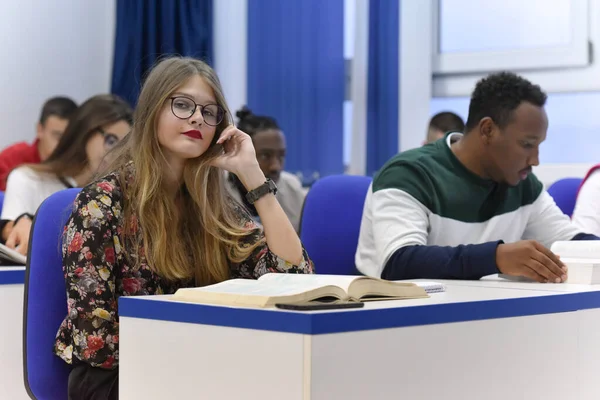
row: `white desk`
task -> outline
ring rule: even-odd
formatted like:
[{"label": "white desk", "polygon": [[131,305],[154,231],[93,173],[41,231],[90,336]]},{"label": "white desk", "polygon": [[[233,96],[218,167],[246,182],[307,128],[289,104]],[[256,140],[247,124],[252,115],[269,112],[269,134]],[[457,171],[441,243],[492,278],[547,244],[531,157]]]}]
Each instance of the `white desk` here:
[{"label": "white desk", "polygon": [[[440,282],[446,285],[463,286],[480,287],[495,288],[528,290],[553,292],[558,293],[572,293],[583,292],[600,291],[600,285],[591,285],[562,283],[558,284],[548,283],[542,283],[511,280],[502,278],[496,274],[484,277],[480,280],[433,280],[436,282]],[[432,281],[423,279],[421,280],[411,280],[411,282],[422,281]]]},{"label": "white desk", "polygon": [[0,399],[30,399],[24,386],[23,371],[23,353],[22,342],[24,285],[25,267],[0,267],[0,383]]},{"label": "white desk", "polygon": [[364,309],[302,313],[270,309],[264,310],[222,307],[172,302],[165,296],[125,297],[120,298],[120,395],[127,399],[154,399],[179,398],[288,400],[387,399],[546,399],[600,399],[600,382],[595,376],[600,369],[600,290],[565,293],[535,290],[448,285],[447,291],[425,299],[368,303]]}]

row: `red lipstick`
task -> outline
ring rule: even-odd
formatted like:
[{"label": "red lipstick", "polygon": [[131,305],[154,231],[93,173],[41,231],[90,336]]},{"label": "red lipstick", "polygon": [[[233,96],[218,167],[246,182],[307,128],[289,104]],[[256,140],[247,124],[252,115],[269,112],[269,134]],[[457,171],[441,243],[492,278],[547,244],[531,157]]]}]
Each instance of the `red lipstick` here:
[{"label": "red lipstick", "polygon": [[188,131],[183,133],[183,134],[189,137],[196,139],[203,139],[202,133],[198,130],[192,130]]}]

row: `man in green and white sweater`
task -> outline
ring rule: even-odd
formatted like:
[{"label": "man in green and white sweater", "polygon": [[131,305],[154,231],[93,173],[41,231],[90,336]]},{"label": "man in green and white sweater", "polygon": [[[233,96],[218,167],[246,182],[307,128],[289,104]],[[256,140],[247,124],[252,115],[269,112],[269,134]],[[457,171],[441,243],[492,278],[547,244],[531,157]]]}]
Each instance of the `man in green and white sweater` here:
[{"label": "man in green and white sweater", "polygon": [[539,165],[539,147],[546,137],[548,121],[544,108],[547,96],[539,87],[514,74],[505,72],[491,75],[478,82],[471,98],[465,134],[449,132],[444,138],[423,147],[398,154],[386,163],[375,177],[366,199],[356,255],[356,267],[364,274],[392,280],[423,278],[454,279],[478,279],[483,276],[498,273],[528,277],[541,282],[563,282],[567,276],[567,268],[548,248],[557,240],[596,240],[600,238],[580,232],[560,210],[540,182],[531,172],[531,167]]}]

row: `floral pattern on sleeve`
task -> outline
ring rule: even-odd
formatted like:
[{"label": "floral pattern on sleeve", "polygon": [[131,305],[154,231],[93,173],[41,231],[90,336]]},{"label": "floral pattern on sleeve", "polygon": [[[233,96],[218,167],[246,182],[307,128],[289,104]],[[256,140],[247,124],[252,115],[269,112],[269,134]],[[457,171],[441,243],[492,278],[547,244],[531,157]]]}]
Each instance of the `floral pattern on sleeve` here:
[{"label": "floral pattern on sleeve", "polygon": [[74,210],[64,229],[63,236],[63,270],[65,278],[68,301],[67,308],[67,316],[60,326],[55,345],[55,353],[70,365],[75,357],[94,366],[110,369],[114,367],[118,358],[118,325],[116,283],[116,259],[120,257],[121,249],[118,236],[121,209],[120,194],[112,181],[101,181],[82,190],[76,199]]}]

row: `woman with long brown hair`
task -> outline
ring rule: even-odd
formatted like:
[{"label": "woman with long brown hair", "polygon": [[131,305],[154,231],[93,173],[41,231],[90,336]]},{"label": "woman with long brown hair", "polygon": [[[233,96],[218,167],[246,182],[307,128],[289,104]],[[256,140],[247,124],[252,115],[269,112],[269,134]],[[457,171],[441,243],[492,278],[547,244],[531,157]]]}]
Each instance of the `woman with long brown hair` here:
[{"label": "woman with long brown hair", "polygon": [[[313,267],[294,230],[274,195],[277,186],[266,178],[258,164],[251,138],[234,126],[217,75],[206,63],[190,58],[168,58],[156,65],[145,81],[135,110],[133,130],[119,149],[120,153],[104,177],[85,187],[79,195],[63,236],[63,264],[68,295],[68,313],[59,329],[55,346],[55,353],[73,367],[69,380],[69,397],[76,398],[117,398],[119,345],[118,300],[119,296],[169,294],[182,287],[207,285],[233,278],[255,279],[268,272],[313,273]],[[256,208],[264,227],[257,226],[239,204],[232,200],[225,188],[225,170],[237,175],[249,191],[249,200]]]},{"label": "woman with long brown hair", "polygon": [[48,158],[40,164],[24,165],[12,171],[8,178],[1,219],[5,225],[1,235],[7,246],[15,249],[22,254],[26,254],[32,218],[40,204],[53,193],[66,188],[84,186],[90,182],[102,164],[104,156],[130,131],[132,122],[132,109],[126,102],[114,95],[96,95],[84,102],[73,114],[57,146]]}]

